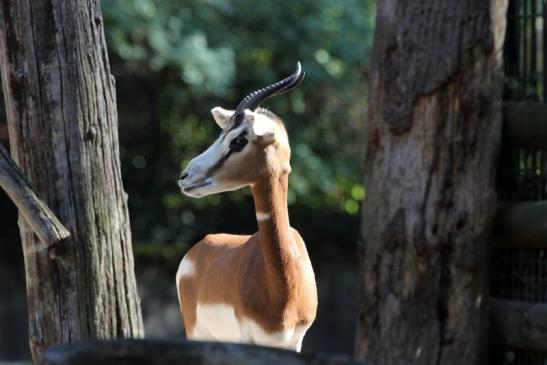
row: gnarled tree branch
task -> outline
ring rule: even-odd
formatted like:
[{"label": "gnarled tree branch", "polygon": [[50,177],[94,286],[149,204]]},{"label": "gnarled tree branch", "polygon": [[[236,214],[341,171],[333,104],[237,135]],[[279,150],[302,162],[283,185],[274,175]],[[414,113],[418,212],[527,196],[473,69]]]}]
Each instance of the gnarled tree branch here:
[{"label": "gnarled tree branch", "polygon": [[41,241],[47,246],[50,246],[69,237],[70,233],[41,199],[37,195],[23,175],[4,147],[0,144],[0,185],[14,203],[25,218]]}]

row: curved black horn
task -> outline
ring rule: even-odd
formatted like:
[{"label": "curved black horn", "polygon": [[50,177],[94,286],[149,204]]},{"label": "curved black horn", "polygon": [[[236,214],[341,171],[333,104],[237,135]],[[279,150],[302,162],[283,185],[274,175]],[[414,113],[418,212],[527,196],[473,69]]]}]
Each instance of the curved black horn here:
[{"label": "curved black horn", "polygon": [[236,107],[233,117],[240,115],[247,109],[254,110],[263,101],[270,97],[282,94],[291,90],[298,86],[306,74],[302,71],[300,62],[298,62],[296,71],[288,77],[278,82],[261,89],[253,92],[244,97]]}]

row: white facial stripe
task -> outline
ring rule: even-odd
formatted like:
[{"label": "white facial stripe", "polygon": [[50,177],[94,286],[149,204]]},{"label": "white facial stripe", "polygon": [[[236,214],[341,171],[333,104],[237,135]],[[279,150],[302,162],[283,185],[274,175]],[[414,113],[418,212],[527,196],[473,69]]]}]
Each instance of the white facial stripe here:
[{"label": "white facial stripe", "polygon": [[270,213],[258,212],[256,212],[256,215],[257,221],[264,221],[270,219],[271,215]]},{"label": "white facial stripe", "polygon": [[219,137],[204,153],[204,154],[210,151],[221,149],[221,151],[215,151],[217,154],[223,150],[228,147],[232,139],[238,136],[246,127],[247,126],[243,125],[232,130],[228,131],[226,136],[224,137]]},{"label": "white facial stripe", "polygon": [[[223,138],[223,139],[219,137],[209,148],[199,155],[192,160],[189,165],[190,166],[197,164],[201,166],[202,171],[206,171],[219,161],[227,152],[231,140],[241,133],[247,126],[241,126],[232,131],[228,132],[228,135]],[[199,176],[197,177],[203,178],[203,176]]]},{"label": "white facial stripe", "polygon": [[[211,166],[218,160],[218,156],[220,156],[223,149],[219,139],[218,139],[202,153],[190,161],[189,166],[193,166],[196,165],[200,166],[199,170],[206,171]],[[204,178],[204,176],[196,176],[200,178]]]},{"label": "white facial stripe", "polygon": [[227,137],[224,139],[226,140],[230,143],[232,139],[238,136],[242,132],[247,128],[245,127],[247,126],[243,125],[229,132]]}]

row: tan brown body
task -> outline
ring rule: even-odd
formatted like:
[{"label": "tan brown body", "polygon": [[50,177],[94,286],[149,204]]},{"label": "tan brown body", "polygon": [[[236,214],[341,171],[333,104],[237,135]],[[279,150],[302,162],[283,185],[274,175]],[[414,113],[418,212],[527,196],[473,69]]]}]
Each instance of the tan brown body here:
[{"label": "tan brown body", "polygon": [[[223,234],[208,235],[188,252],[185,257],[193,263],[196,269],[193,276],[178,276],[179,299],[186,331],[188,338],[220,340],[254,343],[265,336],[260,332],[254,339],[251,327],[248,334],[245,330],[233,331],[233,338],[214,338],[214,328],[208,333],[193,333],[196,326],[196,310],[198,305],[215,304],[228,305],[234,307],[234,315],[238,322],[252,321],[273,338],[261,344],[297,349],[304,333],[314,320],[317,307],[317,294],[314,276],[305,246],[297,231],[291,229],[295,252],[288,253],[276,264],[269,268],[261,251],[258,233],[252,236],[243,236]],[[296,331],[295,335],[284,336],[283,333]]]}]

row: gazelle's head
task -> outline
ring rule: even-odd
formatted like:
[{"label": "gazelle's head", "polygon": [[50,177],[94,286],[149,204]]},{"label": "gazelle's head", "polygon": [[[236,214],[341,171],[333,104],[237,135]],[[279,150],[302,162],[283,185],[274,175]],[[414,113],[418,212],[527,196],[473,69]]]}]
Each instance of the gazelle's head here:
[{"label": "gazelle's head", "polygon": [[269,111],[257,107],[264,100],[291,90],[301,82],[304,76],[299,62],[296,72],[285,79],[260,90],[248,94],[238,105],[235,110],[227,110],[220,107],[214,107],[211,111],[215,121],[222,129],[220,136],[206,151],[192,159],[180,176],[179,185],[184,194],[194,197],[201,197],[215,193],[234,190],[253,184],[268,176],[286,174],[290,173],[290,150],[287,134],[281,119]]}]

